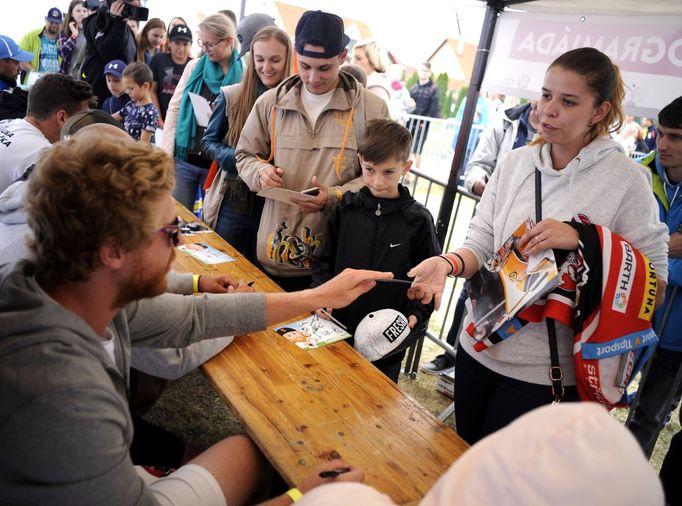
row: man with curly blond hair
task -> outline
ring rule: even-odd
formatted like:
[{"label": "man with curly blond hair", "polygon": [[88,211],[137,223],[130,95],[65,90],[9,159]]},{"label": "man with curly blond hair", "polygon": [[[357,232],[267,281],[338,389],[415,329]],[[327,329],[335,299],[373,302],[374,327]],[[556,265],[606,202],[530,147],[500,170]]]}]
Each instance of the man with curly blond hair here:
[{"label": "man with curly blond hair", "polygon": [[[133,433],[127,398],[131,346],[179,347],[207,338],[251,332],[320,307],[343,307],[375,285],[372,279],[392,277],[390,273],[349,270],[317,288],[291,294],[206,294],[196,297],[162,293],[179,239],[179,229],[171,192],[173,184],[173,159],[157,148],[106,136],[84,135],[60,142],[43,155],[29,179],[28,220],[33,235],[30,260],[0,266],[0,392],[0,444],[3,449],[0,470],[4,485],[0,489],[1,504],[245,504],[263,488],[268,464],[248,436],[234,436],[221,441],[172,474],[159,478],[132,464],[129,453]],[[306,482],[308,489],[324,481]]]}]

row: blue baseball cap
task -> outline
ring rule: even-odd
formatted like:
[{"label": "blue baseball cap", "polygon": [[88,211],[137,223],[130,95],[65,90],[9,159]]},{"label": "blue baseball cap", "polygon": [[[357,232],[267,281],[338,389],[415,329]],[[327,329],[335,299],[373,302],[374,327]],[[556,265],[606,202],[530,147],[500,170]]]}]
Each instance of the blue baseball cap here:
[{"label": "blue baseball cap", "polygon": [[[343,20],[337,15],[316,10],[304,12],[297,24],[295,32],[295,45],[297,53],[308,57],[325,59],[334,57],[339,55],[348,44],[350,40],[348,36],[344,33],[344,27]],[[304,50],[305,44],[310,44],[324,47],[325,52],[317,52]]]},{"label": "blue baseball cap", "polygon": [[46,16],[47,21],[54,23],[62,23],[63,21],[63,15],[61,11],[57,8],[53,6],[48,12]]},{"label": "blue baseball cap", "polygon": [[33,53],[21,49],[14,40],[9,37],[4,35],[0,35],[0,59],[12,59],[16,61],[23,62],[32,61],[34,57]]},{"label": "blue baseball cap", "polygon": [[103,74],[105,75],[109,74],[117,78],[121,80],[123,72],[127,65],[126,63],[121,60],[113,60],[105,66]]}]

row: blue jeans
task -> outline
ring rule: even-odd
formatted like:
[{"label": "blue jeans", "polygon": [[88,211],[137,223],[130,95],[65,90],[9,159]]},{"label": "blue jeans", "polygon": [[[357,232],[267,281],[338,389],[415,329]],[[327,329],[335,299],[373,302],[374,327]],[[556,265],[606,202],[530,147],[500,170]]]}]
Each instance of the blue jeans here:
[{"label": "blue jeans", "polygon": [[256,197],[251,210],[244,213],[240,213],[234,210],[227,198],[223,198],[215,227],[215,231],[233,247],[242,254],[250,261],[258,266],[256,251],[257,235],[264,202],[264,198]]},{"label": "blue jeans", "polygon": [[193,210],[198,188],[202,187],[208,174],[208,168],[203,168],[182,160],[175,159],[175,187],[172,194],[174,198],[192,212]]},{"label": "blue jeans", "polygon": [[676,390],[669,403],[668,401],[677,371],[682,363],[682,352],[676,352],[665,350],[659,347],[656,351],[647,377],[643,385],[639,403],[636,407],[631,420],[629,428],[640,444],[647,458],[651,455],[666,416],[682,395],[682,385],[678,385]]}]

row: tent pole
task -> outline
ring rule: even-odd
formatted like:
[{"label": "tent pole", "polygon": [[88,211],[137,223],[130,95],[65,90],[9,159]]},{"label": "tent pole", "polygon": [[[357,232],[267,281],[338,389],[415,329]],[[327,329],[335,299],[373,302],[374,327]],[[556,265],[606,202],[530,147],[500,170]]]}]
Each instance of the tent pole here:
[{"label": "tent pole", "polygon": [[487,0],[486,11],[466,100],[465,107],[452,161],[448,183],[444,193],[436,225],[437,237],[442,248],[445,243],[449,222],[458,186],[460,171],[464,158],[478,98],[486,66],[498,15],[504,9],[506,1],[502,0]]}]

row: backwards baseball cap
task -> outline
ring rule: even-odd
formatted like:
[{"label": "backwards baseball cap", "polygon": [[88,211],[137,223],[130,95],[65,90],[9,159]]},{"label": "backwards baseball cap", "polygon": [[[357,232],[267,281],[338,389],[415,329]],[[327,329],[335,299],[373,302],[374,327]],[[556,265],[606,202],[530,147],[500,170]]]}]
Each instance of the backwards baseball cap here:
[{"label": "backwards baseball cap", "polygon": [[[350,40],[348,36],[344,33],[344,27],[343,20],[338,16],[327,12],[317,11],[306,11],[301,17],[297,24],[295,34],[295,47],[298,54],[309,57],[326,59],[339,55],[348,44]],[[305,44],[311,44],[317,46],[324,46],[325,52],[317,52],[304,50]]]},{"label": "backwards baseball cap", "polygon": [[114,60],[106,64],[103,74],[105,75],[109,74],[121,80],[123,72],[127,65],[126,63],[121,60]]},{"label": "backwards baseball cap", "polygon": [[110,114],[102,110],[94,109],[79,112],[70,117],[63,125],[60,134],[60,139],[63,140],[72,136],[81,129],[87,126],[95,124],[107,124],[118,127],[123,130],[122,124],[114,119]]},{"label": "backwards baseball cap", "polygon": [[192,42],[192,33],[188,26],[182,24],[178,24],[173,27],[170,32],[168,37],[170,41],[185,41]]},{"label": "backwards baseball cap", "polygon": [[12,59],[16,61],[23,62],[32,61],[34,57],[33,53],[20,49],[16,42],[8,36],[0,35],[0,59]]},{"label": "backwards baseball cap", "polygon": [[48,12],[46,16],[47,21],[54,23],[62,23],[63,21],[63,17],[62,13],[58,8],[54,7],[48,11]]},{"label": "backwards baseball cap", "polygon": [[254,36],[263,28],[270,26],[275,26],[274,18],[266,14],[260,13],[255,13],[247,16],[240,21],[237,28],[237,38],[240,44],[240,48],[239,58],[243,57],[249,50]]},{"label": "backwards baseball cap", "polygon": [[398,349],[403,342],[409,335],[411,330],[408,324],[408,319],[401,313],[393,309],[383,309],[367,314],[358,325],[354,337],[354,348],[370,361],[375,361]]}]

